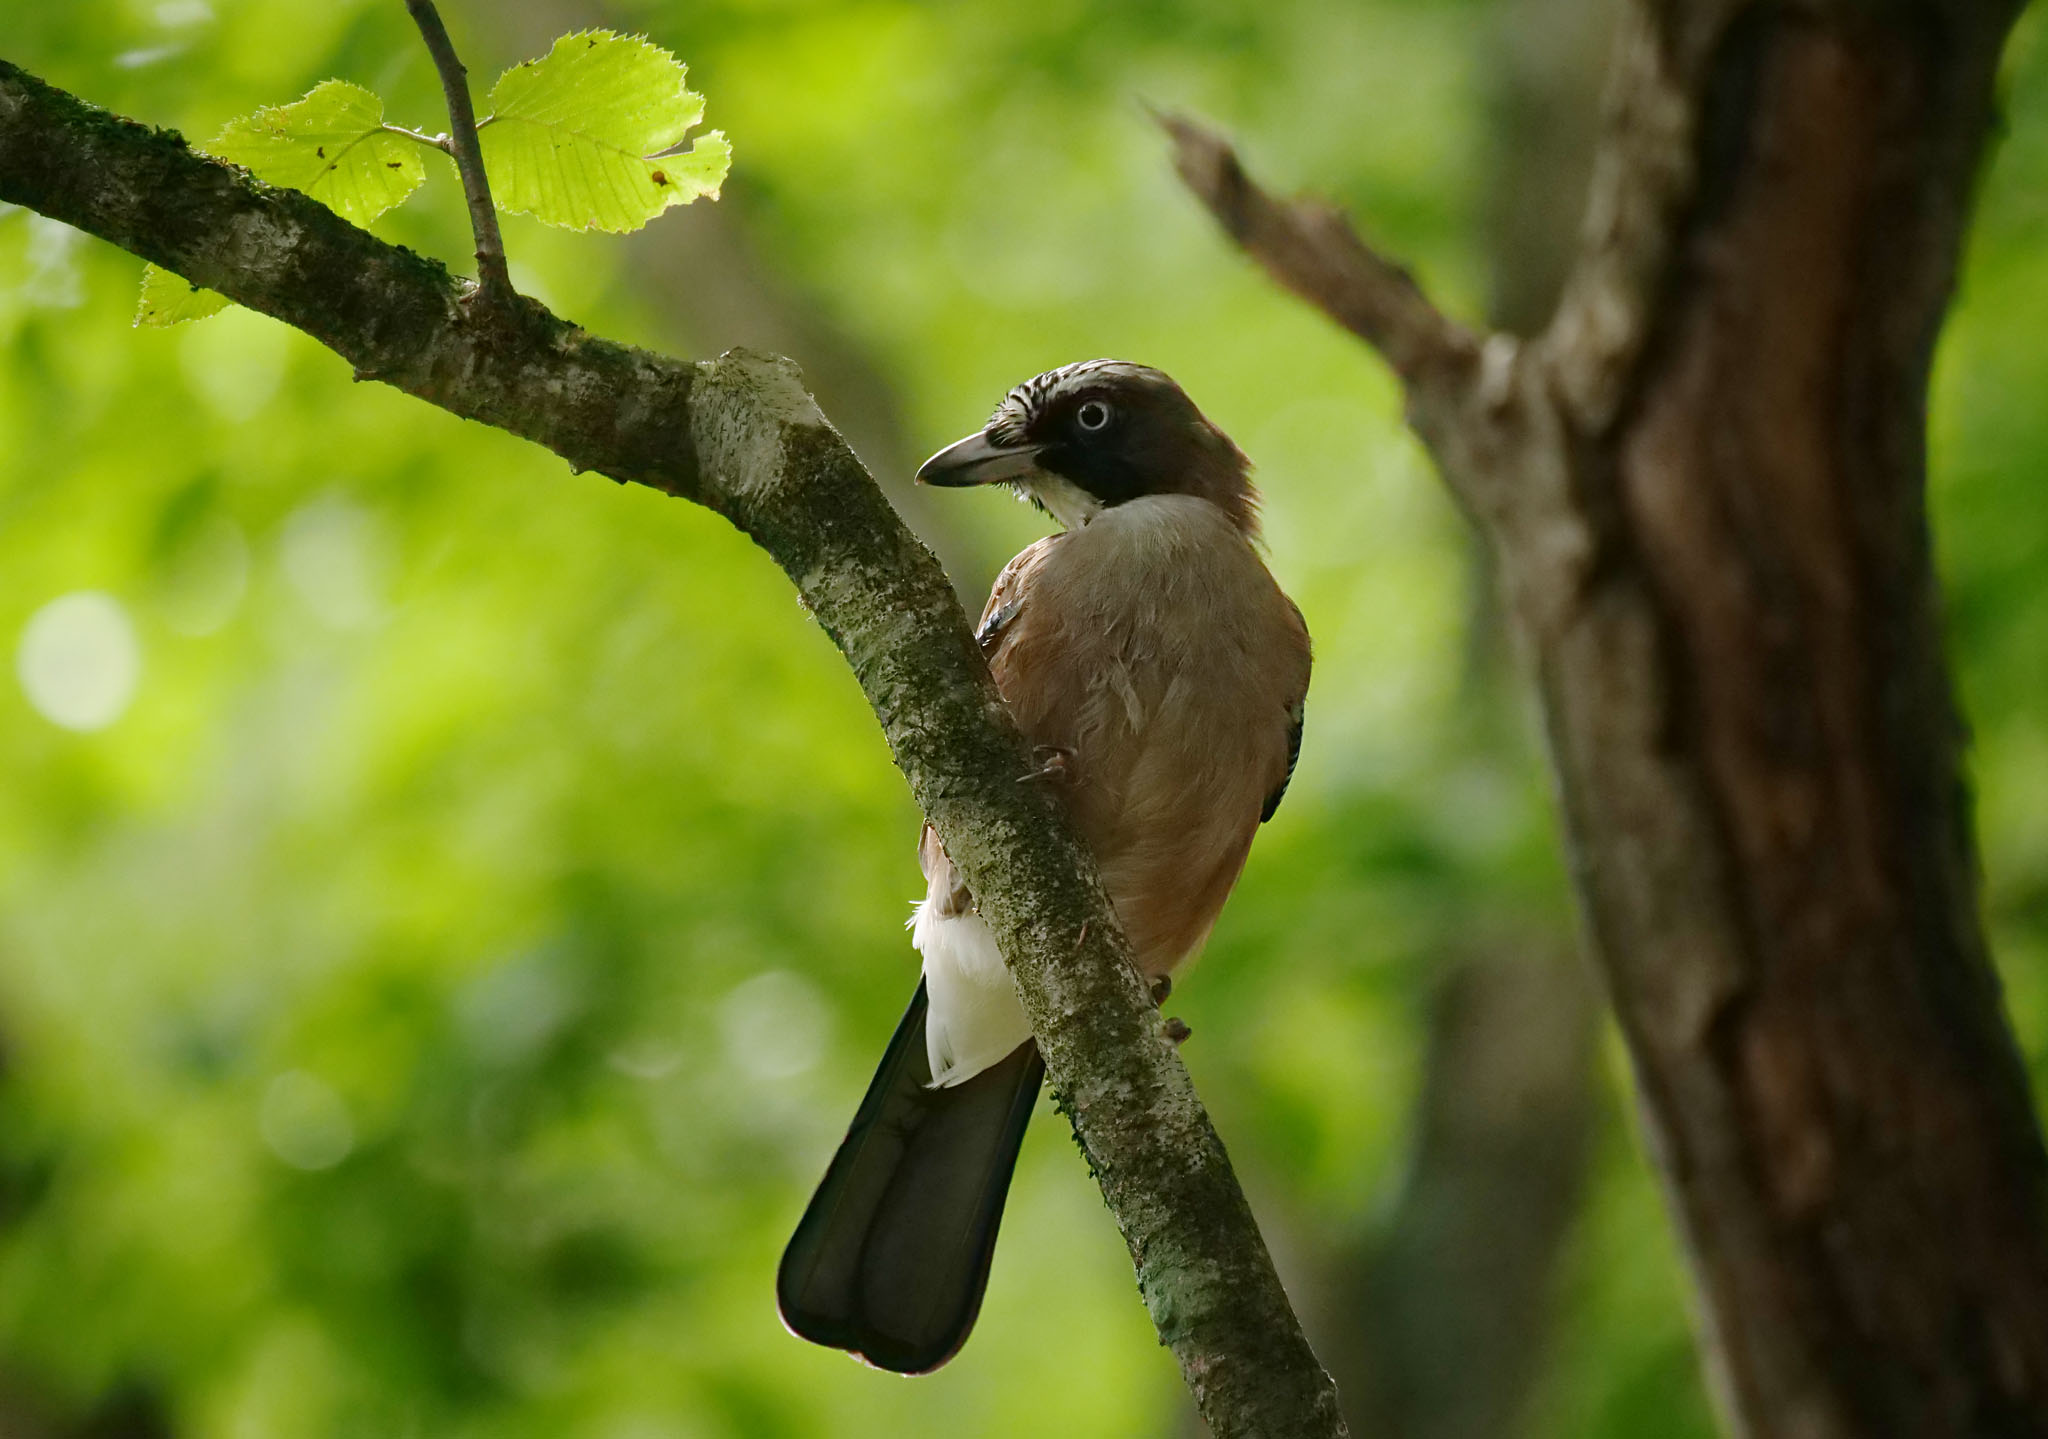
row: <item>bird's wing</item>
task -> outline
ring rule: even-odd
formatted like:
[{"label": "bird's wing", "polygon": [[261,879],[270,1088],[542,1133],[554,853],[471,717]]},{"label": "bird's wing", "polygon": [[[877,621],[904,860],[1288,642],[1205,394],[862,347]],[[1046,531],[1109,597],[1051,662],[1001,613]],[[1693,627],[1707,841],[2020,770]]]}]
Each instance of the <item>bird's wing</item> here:
[{"label": "bird's wing", "polygon": [[1284,797],[1298,762],[1305,721],[1305,702],[1310,662],[1310,645],[1305,623],[1298,606],[1289,601],[1289,605],[1300,635],[1303,662],[1300,685],[1287,711],[1289,724],[1286,770],[1279,783],[1268,795],[1262,807],[1260,818],[1262,824],[1272,819]]},{"label": "bird's wing", "polygon": [[1264,824],[1273,817],[1285,796],[1297,764],[1304,730],[1305,704],[1298,700],[1289,712],[1288,750],[1286,771],[1277,787],[1269,793],[1262,807],[1259,821]]},{"label": "bird's wing", "polygon": [[[1007,629],[1020,612],[1033,574],[1062,534],[1057,533],[1038,540],[1014,557],[998,576],[977,627],[976,636],[985,658],[994,663]],[[951,865],[934,830],[927,823],[919,833],[919,864],[943,916],[965,914],[973,905],[972,895]]]},{"label": "bird's wing", "polygon": [[976,630],[976,636],[984,655],[992,663],[1008,628],[1021,612],[1032,579],[1056,544],[1067,537],[1063,530],[1047,536],[1027,547],[1012,559],[997,578]]}]

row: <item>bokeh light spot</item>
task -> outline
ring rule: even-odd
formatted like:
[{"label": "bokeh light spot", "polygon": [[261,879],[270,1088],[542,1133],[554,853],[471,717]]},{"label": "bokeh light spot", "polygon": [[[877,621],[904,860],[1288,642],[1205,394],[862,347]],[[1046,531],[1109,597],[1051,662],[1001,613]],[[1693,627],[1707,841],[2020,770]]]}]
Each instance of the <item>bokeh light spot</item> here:
[{"label": "bokeh light spot", "polygon": [[281,560],[287,580],[319,621],[338,631],[367,628],[383,618],[384,556],[374,518],[361,507],[339,495],[327,494],[303,504],[287,518],[280,541]]},{"label": "bokeh light spot", "polygon": [[83,238],[81,232],[60,222],[32,214],[28,221],[30,239],[27,248],[28,275],[21,288],[21,295],[31,305],[55,309],[74,308],[84,302],[85,290],[77,259],[78,246]]},{"label": "bokeh light spot", "polygon": [[154,15],[157,24],[165,28],[182,28],[207,23],[213,19],[213,6],[206,0],[162,0],[155,6]]},{"label": "bokeh light spot", "polygon": [[266,1089],[258,1115],[259,1131],[265,1143],[282,1162],[301,1170],[318,1171],[330,1168],[344,1160],[354,1147],[354,1127],[344,1101],[329,1085],[303,1070],[291,1070],[277,1076]]},{"label": "bokeh light spot", "polygon": [[786,1079],[804,1073],[818,1064],[830,1036],[831,1014],[823,998],[810,981],[788,970],[770,970],[743,982],[728,993],[719,1006],[719,1023],[728,1060],[738,1071],[757,1079]]},{"label": "bokeh light spot", "polygon": [[[279,391],[288,359],[291,331],[278,322],[243,308],[234,306],[202,322],[184,325],[178,340],[181,367],[188,387],[219,419],[232,423],[247,422],[262,413]],[[150,51],[134,52],[143,65],[177,52],[180,47],[156,47]]]},{"label": "bokeh light spot", "polygon": [[17,674],[28,703],[42,716],[61,727],[82,733],[108,728],[123,715],[134,698],[141,672],[140,646],[125,609],[113,596],[97,591],[77,591],[51,601],[36,612],[23,628],[17,655]]}]

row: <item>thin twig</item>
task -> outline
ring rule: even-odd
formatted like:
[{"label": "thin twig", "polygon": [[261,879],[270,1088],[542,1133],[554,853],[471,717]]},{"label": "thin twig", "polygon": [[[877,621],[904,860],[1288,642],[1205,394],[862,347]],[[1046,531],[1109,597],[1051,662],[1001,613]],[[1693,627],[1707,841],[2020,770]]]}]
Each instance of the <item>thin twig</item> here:
[{"label": "thin twig", "polygon": [[507,299],[514,293],[477,135],[477,124],[466,80],[466,72],[456,55],[446,29],[431,0],[406,0],[407,8],[421,32],[441,78],[451,121],[450,140],[470,212],[482,295],[489,301]]},{"label": "thin twig", "polygon": [[1411,391],[1469,383],[1481,348],[1475,335],[1438,312],[1405,269],[1365,245],[1339,211],[1315,199],[1278,200],[1250,179],[1228,141],[1186,117],[1154,111],[1154,118],[1174,141],[1174,163],[1183,181],[1237,243],[1275,279],[1381,352]]},{"label": "thin twig", "polygon": [[381,131],[409,139],[426,147],[440,151],[453,157],[455,153],[453,142],[447,134],[429,135],[424,132],[384,122],[380,127]]}]

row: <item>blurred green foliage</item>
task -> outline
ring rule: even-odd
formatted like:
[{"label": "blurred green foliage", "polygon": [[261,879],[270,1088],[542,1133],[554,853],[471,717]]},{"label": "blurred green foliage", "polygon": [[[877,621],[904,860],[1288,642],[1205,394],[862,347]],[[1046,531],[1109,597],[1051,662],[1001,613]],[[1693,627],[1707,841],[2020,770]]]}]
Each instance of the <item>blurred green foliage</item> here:
[{"label": "blurred green foliage", "polygon": [[[854,684],[769,562],[708,513],[567,471],[541,451],[370,384],[308,340],[243,310],[170,332],[130,329],[139,262],[18,210],[0,221],[0,725],[0,1433],[139,1412],[191,1436],[1137,1435],[1188,1432],[1188,1404],[1133,1292],[1119,1240],[1049,1106],[1029,1142],[979,1333],[950,1369],[904,1384],[787,1338],[772,1311],[773,1264],[915,978],[904,934],[917,820]],[[695,354],[729,342],[690,300],[724,272],[656,284],[665,248],[719,225],[887,383],[918,452],[973,428],[1009,384],[1058,362],[1115,353],[1168,368],[1261,465],[1273,566],[1306,611],[1320,654],[1301,769],[1178,1009],[1197,1034],[1187,1052],[1298,1292],[1329,1305],[1320,1256],[1370,1230],[1403,1174],[1431,980],[1452,953],[1562,931],[1569,918],[1543,779],[1521,717],[1473,700],[1467,548],[1374,360],[1242,264],[1174,185],[1139,98],[1224,120],[1270,178],[1330,192],[1467,314],[1484,288],[1484,4],[926,5],[897,0],[450,4],[449,21],[473,74],[488,75],[586,24],[641,31],[682,57],[742,156],[723,201],[664,216],[635,244],[505,221],[516,281],[603,334]],[[1937,378],[1934,514],[1974,760],[1991,916],[2028,1055],[2048,1063],[2048,748],[2037,659],[2048,647],[2048,529],[2032,486],[2048,457],[2048,42],[2032,14],[2011,52],[2008,113]],[[0,54],[105,106],[199,136],[334,75],[369,86],[409,117],[441,113],[426,55],[396,0],[77,0],[7,9]],[[1609,1045],[1597,1176],[1567,1252],[1533,1432],[1620,1439],[1709,1433],[1676,1259]],[[988,493],[921,509],[979,586],[1043,521]],[[380,220],[382,233],[466,266],[465,220],[453,189]]]}]

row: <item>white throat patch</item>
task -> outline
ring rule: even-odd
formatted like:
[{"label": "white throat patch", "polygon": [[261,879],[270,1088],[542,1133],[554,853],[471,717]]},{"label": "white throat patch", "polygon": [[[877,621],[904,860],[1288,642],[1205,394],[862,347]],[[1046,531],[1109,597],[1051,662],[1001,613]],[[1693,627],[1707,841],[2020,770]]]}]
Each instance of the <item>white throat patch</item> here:
[{"label": "white throat patch", "polygon": [[1102,501],[1066,478],[1040,470],[1018,485],[1020,496],[1038,502],[1067,530],[1079,530],[1104,509]]}]

